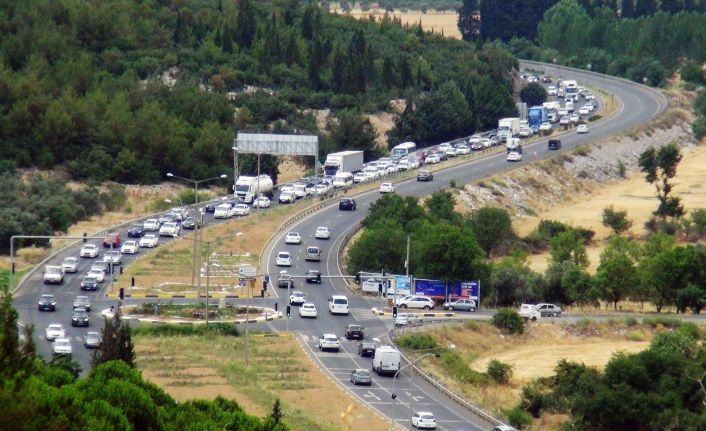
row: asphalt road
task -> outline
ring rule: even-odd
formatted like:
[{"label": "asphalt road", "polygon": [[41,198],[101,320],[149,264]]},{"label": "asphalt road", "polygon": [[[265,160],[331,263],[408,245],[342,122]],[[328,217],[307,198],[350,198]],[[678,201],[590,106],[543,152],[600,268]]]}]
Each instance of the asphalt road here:
[{"label": "asphalt road", "polygon": [[[343,350],[338,353],[320,353],[316,348],[319,334],[332,332],[342,337],[347,323],[361,323],[365,328],[367,338],[383,338],[388,330],[389,320],[381,320],[372,315],[370,307],[379,305],[379,300],[354,295],[341,278],[325,279],[323,285],[305,284],[303,279],[296,280],[294,288],[305,291],[308,301],[315,303],[320,311],[317,319],[301,320],[293,307],[291,319],[269,323],[278,330],[289,329],[298,333],[312,358],[355,396],[389,418],[397,418],[399,422],[409,426],[409,409],[429,410],[435,413],[441,430],[476,430],[489,429],[489,424],[449,401],[447,397],[422,382],[411,381],[405,374],[398,378],[395,403],[391,399],[392,379],[388,377],[374,378],[373,387],[352,387],[347,378],[351,368],[370,368],[370,359],[356,357],[354,343],[343,342]],[[87,369],[90,361],[90,352],[82,346],[82,336],[89,330],[100,330],[99,310],[118,304],[116,300],[104,298],[105,285],[97,292],[80,292],[80,281],[94,259],[82,259],[78,274],[67,274],[63,286],[44,286],[40,273],[22,285],[15,294],[14,303],[20,313],[20,324],[34,324],[38,351],[49,359],[51,346],[44,338],[44,328],[51,323],[62,323],[72,341],[75,358]],[[284,268],[275,268],[275,254],[282,249],[293,253],[293,266],[287,269],[290,274],[301,275],[309,268],[319,268],[324,275],[340,276],[338,253],[345,235],[363,219],[369,206],[379,195],[376,190],[355,196],[359,208],[353,212],[339,212],[336,205],[328,207],[297,222],[289,230],[301,232],[304,239],[302,246],[284,245],[283,233],[263,252],[263,267],[267,273],[275,274]],[[564,152],[588,141],[608,136],[648,121],[666,105],[666,100],[650,89],[579,71],[561,69],[547,66],[547,73],[555,77],[578,80],[580,85],[587,84],[613,94],[621,106],[614,117],[597,125],[592,125],[589,135],[569,134],[561,137]],[[524,147],[523,161],[516,163],[506,162],[504,153],[489,156],[434,173],[434,181],[426,183],[410,180],[397,183],[397,193],[402,195],[421,196],[447,186],[452,179],[458,182],[468,182],[517,167],[522,164],[550,157],[558,153],[546,151],[546,139]],[[70,316],[72,300],[79,294],[85,294],[92,299],[91,328],[71,328]],[[349,297],[351,312],[350,316],[330,316],[327,312],[327,300],[333,292],[343,294]],[[38,312],[36,302],[41,293],[53,293],[57,300],[57,312]],[[305,262],[303,252],[306,245],[314,243],[323,248],[322,262]],[[313,232],[317,226],[328,226],[332,231],[332,239],[324,241],[313,239]],[[286,300],[283,290],[279,290],[280,298],[266,300],[269,305],[278,300],[282,310]],[[78,248],[56,257],[57,264],[67,255],[78,255]],[[128,265],[135,257],[127,255],[123,257],[123,265]],[[120,231],[123,240],[127,239],[126,231]],[[162,237],[160,244],[173,239]],[[275,284],[271,289],[278,290]]]}]

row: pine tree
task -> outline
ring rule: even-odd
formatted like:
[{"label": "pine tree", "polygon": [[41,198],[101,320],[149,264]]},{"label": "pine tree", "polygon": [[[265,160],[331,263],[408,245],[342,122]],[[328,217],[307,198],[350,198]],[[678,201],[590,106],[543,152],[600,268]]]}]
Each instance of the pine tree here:
[{"label": "pine tree", "polygon": [[279,399],[276,399],[273,405],[271,416],[275,424],[279,424],[283,416],[281,408],[281,403]]},{"label": "pine tree", "polygon": [[256,17],[254,8],[250,0],[240,0],[238,6],[238,11],[236,19],[236,42],[241,47],[250,48],[255,37],[256,33]]},{"label": "pine tree", "polygon": [[223,28],[221,35],[221,46],[224,52],[229,53],[233,53],[233,48],[232,31],[227,24]]},{"label": "pine tree", "polygon": [[407,89],[411,85],[412,81],[412,74],[410,66],[406,55],[402,55],[400,66],[400,80],[402,89]]},{"label": "pine tree", "polygon": [[385,56],[383,60],[382,71],[382,82],[384,87],[388,89],[395,87],[396,82],[396,74],[393,61],[389,56]]},{"label": "pine tree", "polygon": [[331,89],[335,92],[342,92],[346,87],[346,76],[345,72],[346,68],[346,60],[342,51],[339,40],[335,40],[331,63]]},{"label": "pine tree", "polygon": [[320,72],[323,59],[323,52],[320,39],[318,35],[309,43],[307,68],[309,83],[314,90],[320,90],[322,87],[321,76]]},{"label": "pine tree", "polygon": [[131,338],[131,330],[128,324],[124,323],[121,318],[120,307],[117,307],[112,319],[106,319],[102,334],[102,342],[100,347],[94,353],[92,360],[92,366],[96,366],[102,363],[114,360],[121,360],[131,367],[135,369],[135,358],[134,345]]},{"label": "pine tree", "polygon": [[31,374],[34,370],[34,360],[36,356],[36,347],[33,342],[32,335],[33,329],[32,325],[27,326],[25,332],[26,341],[21,347],[19,341],[18,319],[19,315],[12,305],[12,296],[9,291],[5,288],[0,299],[0,376],[10,377],[19,374],[26,375]]}]

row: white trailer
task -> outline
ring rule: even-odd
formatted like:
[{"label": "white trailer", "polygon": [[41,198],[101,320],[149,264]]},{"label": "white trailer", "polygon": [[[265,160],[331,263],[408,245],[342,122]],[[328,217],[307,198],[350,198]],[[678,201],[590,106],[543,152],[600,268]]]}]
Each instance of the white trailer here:
[{"label": "white trailer", "polygon": [[515,117],[516,118],[506,118],[499,120],[498,125],[498,136],[501,142],[507,142],[510,138],[519,134],[520,128],[520,119]]},{"label": "white trailer", "polygon": [[328,154],[323,167],[326,175],[334,175],[338,172],[344,172],[353,173],[362,170],[364,166],[363,151],[344,151],[342,152]]},{"label": "white trailer", "polygon": [[241,199],[244,203],[251,203],[260,195],[265,195],[272,198],[273,192],[273,182],[269,175],[261,175],[259,176],[240,176],[237,180],[235,186],[235,195]]}]

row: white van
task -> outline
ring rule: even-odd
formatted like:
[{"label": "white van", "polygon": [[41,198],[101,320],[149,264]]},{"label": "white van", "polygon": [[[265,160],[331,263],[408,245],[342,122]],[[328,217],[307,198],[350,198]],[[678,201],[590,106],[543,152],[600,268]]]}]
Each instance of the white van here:
[{"label": "white van", "polygon": [[569,100],[565,101],[564,108],[570,113],[574,111],[574,102],[572,101],[567,101]]},{"label": "white van", "polygon": [[342,295],[333,295],[328,301],[328,306],[330,314],[340,314],[349,315],[349,305],[347,297]]},{"label": "white van", "polygon": [[400,368],[401,355],[398,350],[390,346],[380,346],[375,349],[373,360],[372,369],[379,374],[395,374]]},{"label": "white van", "polygon": [[353,185],[353,174],[348,172],[337,172],[333,179],[333,186],[337,188],[345,187],[349,187]]}]

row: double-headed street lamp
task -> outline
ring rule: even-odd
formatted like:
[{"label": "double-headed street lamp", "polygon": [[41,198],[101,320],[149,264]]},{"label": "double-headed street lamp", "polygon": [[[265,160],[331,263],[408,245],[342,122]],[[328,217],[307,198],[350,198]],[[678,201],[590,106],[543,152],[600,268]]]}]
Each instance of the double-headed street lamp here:
[{"label": "double-headed street lamp", "polygon": [[[171,172],[166,174],[169,178],[176,178],[193,184],[195,193],[194,197],[196,206],[198,203],[198,188],[199,184],[204,183],[210,181],[221,179],[226,179],[228,175],[224,174],[219,176],[200,180],[195,180],[175,175]],[[198,221],[195,225],[194,241],[193,245],[192,264],[192,287],[195,287],[196,267],[196,239],[199,226]]]}]

